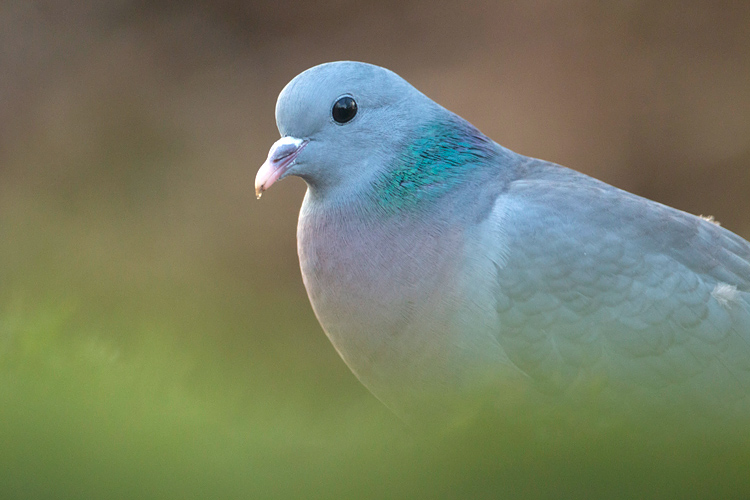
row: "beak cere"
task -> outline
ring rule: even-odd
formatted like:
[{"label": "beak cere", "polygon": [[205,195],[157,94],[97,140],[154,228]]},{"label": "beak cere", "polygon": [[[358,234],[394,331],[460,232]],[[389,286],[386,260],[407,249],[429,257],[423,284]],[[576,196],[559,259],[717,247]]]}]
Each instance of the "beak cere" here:
[{"label": "beak cere", "polygon": [[255,181],[255,190],[257,198],[261,197],[262,193],[283,176],[291,167],[300,152],[306,145],[308,141],[292,137],[283,137],[272,145],[267,158],[257,173]]}]

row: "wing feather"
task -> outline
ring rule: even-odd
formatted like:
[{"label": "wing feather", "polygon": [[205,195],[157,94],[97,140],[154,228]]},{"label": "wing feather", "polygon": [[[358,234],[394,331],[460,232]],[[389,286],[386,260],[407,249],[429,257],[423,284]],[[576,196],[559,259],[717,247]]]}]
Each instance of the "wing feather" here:
[{"label": "wing feather", "polygon": [[[490,220],[502,211],[502,219],[486,221],[485,230],[496,228],[502,239],[493,277],[497,324],[497,339],[509,358],[546,391],[563,391],[595,385],[622,392],[646,390],[665,401],[676,398],[689,403],[705,399],[707,386],[712,400],[730,401],[741,400],[750,405],[750,243],[718,225],[618,189],[559,166],[535,161],[500,195]],[[729,300],[717,300],[717,286],[730,291]]]}]

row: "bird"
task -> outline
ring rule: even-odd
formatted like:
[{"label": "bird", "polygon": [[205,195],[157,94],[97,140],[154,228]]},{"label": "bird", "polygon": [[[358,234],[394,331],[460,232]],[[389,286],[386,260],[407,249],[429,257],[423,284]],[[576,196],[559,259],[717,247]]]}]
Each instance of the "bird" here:
[{"label": "bird", "polygon": [[315,66],[294,77],[278,96],[274,115],[280,136],[254,179],[257,197],[287,175],[304,179],[307,188],[298,218],[297,247],[303,282],[317,319],[339,355],[366,388],[406,422],[461,419],[482,407],[500,411],[526,400],[559,408],[587,408],[596,415],[630,415],[647,420],[673,417],[746,420],[750,412],[750,243],[713,221],[640,197],[558,164],[518,154],[493,141],[466,120],[439,105],[394,72],[372,64],[340,60]]}]

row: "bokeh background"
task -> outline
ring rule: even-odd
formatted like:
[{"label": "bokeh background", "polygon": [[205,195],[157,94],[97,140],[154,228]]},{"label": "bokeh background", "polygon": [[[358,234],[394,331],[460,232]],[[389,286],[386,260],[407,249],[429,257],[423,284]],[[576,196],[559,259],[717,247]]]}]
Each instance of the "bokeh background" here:
[{"label": "bokeh background", "polygon": [[309,307],[297,266],[294,230],[305,183],[296,179],[283,181],[257,202],[253,194],[254,175],[277,136],[273,112],[277,94],[288,80],[311,65],[338,59],[362,60],[391,68],[435,100],[464,117],[507,148],[569,166],[636,193],[697,214],[710,214],[731,230],[750,238],[750,2],[599,0],[490,2],[320,0],[316,2],[269,1],[5,0],[0,5],[0,498],[668,498],[748,498],[750,451],[746,446],[676,441],[664,448],[636,436],[570,439],[540,435],[520,414],[452,434],[424,438],[401,424],[358,384],[325,338]]}]

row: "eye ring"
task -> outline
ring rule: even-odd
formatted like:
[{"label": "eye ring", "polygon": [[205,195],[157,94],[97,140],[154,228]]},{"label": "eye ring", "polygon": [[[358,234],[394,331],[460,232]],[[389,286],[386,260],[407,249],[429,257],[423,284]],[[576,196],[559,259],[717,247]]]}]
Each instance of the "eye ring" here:
[{"label": "eye ring", "polygon": [[334,121],[339,124],[344,124],[352,120],[356,116],[358,109],[357,103],[351,95],[345,95],[338,98],[334,103],[331,110],[331,114]]}]

